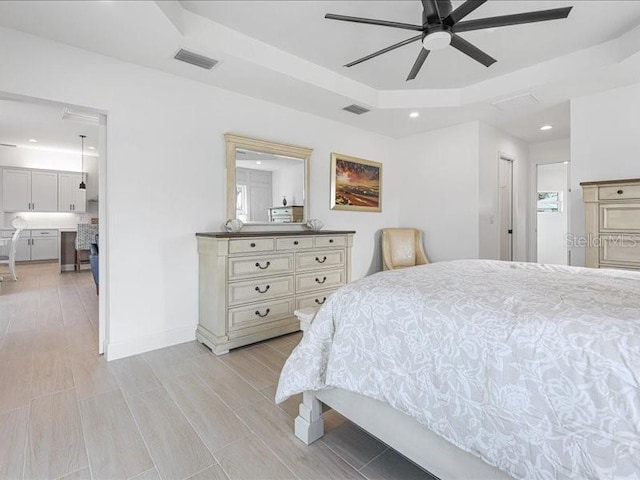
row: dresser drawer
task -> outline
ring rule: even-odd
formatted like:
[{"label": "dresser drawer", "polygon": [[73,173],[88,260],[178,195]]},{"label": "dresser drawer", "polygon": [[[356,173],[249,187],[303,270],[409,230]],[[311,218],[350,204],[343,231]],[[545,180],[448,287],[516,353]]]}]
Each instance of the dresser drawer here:
[{"label": "dresser drawer", "polygon": [[293,276],[286,276],[284,277],[278,277],[258,279],[234,283],[229,284],[228,295],[229,305],[263,301],[267,299],[294,294],[294,285]]},{"label": "dresser drawer", "polygon": [[276,241],[276,250],[285,250],[308,249],[313,248],[313,237],[291,237],[289,238],[278,238]]},{"label": "dresser drawer", "polygon": [[342,285],[345,283],[345,274],[344,270],[334,270],[332,271],[324,271],[301,275],[296,275],[296,292],[299,293],[312,292],[321,289],[330,288]]},{"label": "dresser drawer", "polygon": [[269,301],[255,304],[229,309],[228,326],[230,332],[258,326],[285,318],[294,316],[294,301],[293,297]]},{"label": "dresser drawer", "polygon": [[622,185],[620,186],[611,186],[607,187],[603,186],[599,188],[599,192],[598,192],[600,200],[619,200],[636,199],[640,199],[640,186],[636,185],[628,185],[626,186]]},{"label": "dresser drawer", "polygon": [[328,236],[318,236],[314,237],[315,247],[321,247],[319,248],[330,247],[344,247],[346,244],[346,236],[342,235],[331,236],[327,235]]},{"label": "dresser drawer", "polygon": [[611,203],[600,205],[600,230],[604,232],[610,231],[614,232],[621,231],[631,231],[640,232],[640,203],[616,204]]},{"label": "dresser drawer", "polygon": [[274,250],[275,243],[274,238],[256,238],[252,239],[233,239],[229,241],[229,254],[242,253],[267,252]]},{"label": "dresser drawer", "polygon": [[328,269],[343,266],[345,261],[345,250],[328,250],[324,251],[300,253],[296,253],[296,271],[304,271],[324,269]]},{"label": "dresser drawer", "polygon": [[41,237],[53,237],[58,236],[58,230],[54,229],[33,229],[35,230],[31,230],[31,234],[32,238]]},{"label": "dresser drawer", "polygon": [[640,235],[610,235],[610,236],[600,236],[600,262],[605,263],[636,265],[640,265]]},{"label": "dresser drawer", "polygon": [[335,290],[336,289],[326,290],[322,292],[310,294],[299,296],[296,299],[296,310],[311,307],[318,307],[324,304]]},{"label": "dresser drawer", "polygon": [[250,277],[285,274],[293,272],[294,254],[282,254],[280,255],[267,255],[251,257],[238,257],[229,259],[229,276],[230,280],[235,280]]}]

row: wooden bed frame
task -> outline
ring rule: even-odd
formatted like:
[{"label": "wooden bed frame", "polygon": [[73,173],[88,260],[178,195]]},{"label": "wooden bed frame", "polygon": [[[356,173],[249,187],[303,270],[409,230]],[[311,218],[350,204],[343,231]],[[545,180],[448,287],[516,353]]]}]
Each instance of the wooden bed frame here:
[{"label": "wooden bed frame", "polygon": [[458,448],[412,418],[385,403],[341,389],[331,388],[317,391],[308,391],[303,393],[303,401],[300,405],[299,415],[295,420],[295,435],[308,445],[324,436],[324,421],[322,415],[322,404],[326,404],[360,427],[427,471],[443,480],[455,479],[466,480],[471,478],[475,480],[514,480],[510,475],[487,464],[479,458]]}]

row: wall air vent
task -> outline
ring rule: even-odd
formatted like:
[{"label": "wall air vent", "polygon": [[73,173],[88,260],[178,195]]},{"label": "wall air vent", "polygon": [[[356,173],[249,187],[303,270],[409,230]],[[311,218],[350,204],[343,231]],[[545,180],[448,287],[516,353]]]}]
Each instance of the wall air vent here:
[{"label": "wall air vent", "polygon": [[0,146],[6,147],[15,148],[18,146],[13,144],[0,143]]},{"label": "wall air vent", "polygon": [[496,101],[491,103],[492,106],[502,111],[510,112],[526,110],[540,105],[542,103],[531,93],[524,94]]},{"label": "wall air vent", "polygon": [[361,106],[354,104],[348,106],[343,108],[343,110],[347,111],[354,114],[359,115],[369,112],[370,110]]},{"label": "wall air vent", "polygon": [[67,107],[63,108],[62,120],[71,120],[93,125],[99,125],[99,115],[88,112],[80,111],[73,110]]},{"label": "wall air vent", "polygon": [[174,57],[177,60],[184,62],[206,69],[211,70],[219,61],[210,58],[184,49],[180,49]]}]

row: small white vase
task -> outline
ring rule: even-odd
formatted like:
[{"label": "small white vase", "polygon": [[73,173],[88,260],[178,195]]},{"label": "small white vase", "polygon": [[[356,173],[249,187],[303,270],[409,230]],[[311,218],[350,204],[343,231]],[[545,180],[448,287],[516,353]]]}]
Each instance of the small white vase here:
[{"label": "small white vase", "polygon": [[235,233],[239,232],[242,228],[243,227],[243,223],[241,220],[237,219],[228,219],[223,226],[224,230],[225,230],[230,233]]},{"label": "small white vase", "polygon": [[322,222],[318,219],[312,219],[308,221],[307,220],[306,226],[313,231],[319,231],[321,230],[323,226],[323,222]]}]

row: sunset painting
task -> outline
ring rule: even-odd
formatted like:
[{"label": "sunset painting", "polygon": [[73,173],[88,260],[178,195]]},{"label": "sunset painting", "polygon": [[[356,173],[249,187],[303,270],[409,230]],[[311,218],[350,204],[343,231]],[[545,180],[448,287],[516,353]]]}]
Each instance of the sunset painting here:
[{"label": "sunset painting", "polygon": [[333,153],[331,160],[332,176],[331,180],[332,200],[332,210],[353,210],[377,212],[381,212],[381,186],[382,164],[380,163]]}]

